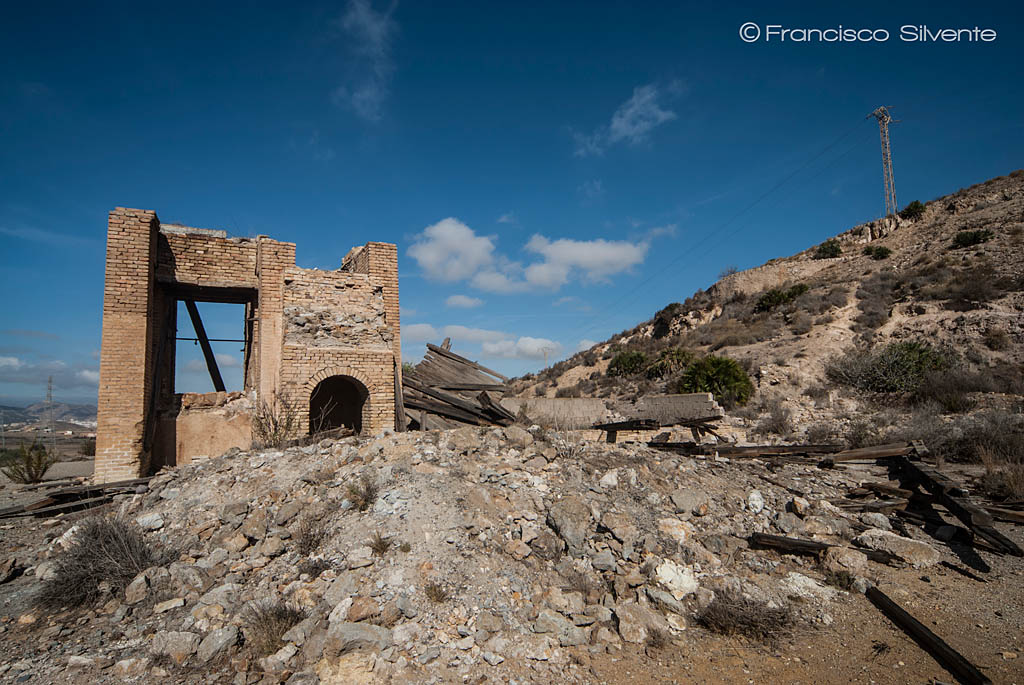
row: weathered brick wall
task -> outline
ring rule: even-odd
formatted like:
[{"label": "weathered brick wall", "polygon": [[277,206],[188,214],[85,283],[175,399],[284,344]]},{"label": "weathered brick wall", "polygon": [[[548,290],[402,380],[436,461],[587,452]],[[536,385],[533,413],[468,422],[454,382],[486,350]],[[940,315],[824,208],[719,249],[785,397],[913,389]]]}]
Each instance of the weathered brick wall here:
[{"label": "weathered brick wall", "polygon": [[162,281],[217,287],[257,287],[257,241],[243,238],[225,238],[202,234],[161,234],[157,277]]},{"label": "weathered brick wall", "polygon": [[347,376],[361,383],[369,394],[362,408],[362,429],[364,433],[375,434],[386,428],[394,428],[394,390],[392,370],[393,358],[390,349],[368,350],[336,348],[314,348],[286,345],[283,350],[282,377],[282,399],[295,408],[301,423],[301,432],[308,432],[310,396],[318,383],[331,376]]},{"label": "weathered brick wall", "polygon": [[154,334],[153,289],[158,221],[154,211],[118,208],[109,214],[98,401],[95,478],[99,483],[138,477],[148,466],[148,456],[144,452],[144,433],[152,388],[153,370],[149,360]]},{"label": "weathered brick wall", "polygon": [[[245,389],[253,400],[271,405],[282,399],[297,411],[303,432],[308,431],[310,395],[319,382],[335,374],[355,379],[366,391],[362,420],[363,431],[373,433],[395,426],[395,374],[400,371],[400,347],[396,245],[372,242],[350,252],[341,271],[326,271],[295,267],[295,245],[261,236],[255,239],[228,238],[222,232],[174,226],[163,232],[153,211],[117,208],[109,219],[97,445],[96,480],[106,481],[139,476],[151,466],[146,437],[154,446],[155,466],[176,461],[178,453],[190,453],[193,448],[174,437],[182,422],[157,421],[157,408],[164,412],[174,404],[174,298],[183,296],[203,301],[240,301],[249,299],[247,288],[255,291],[255,300],[246,305],[252,341],[246,362]],[[152,392],[155,376],[161,376],[157,393]]]}]

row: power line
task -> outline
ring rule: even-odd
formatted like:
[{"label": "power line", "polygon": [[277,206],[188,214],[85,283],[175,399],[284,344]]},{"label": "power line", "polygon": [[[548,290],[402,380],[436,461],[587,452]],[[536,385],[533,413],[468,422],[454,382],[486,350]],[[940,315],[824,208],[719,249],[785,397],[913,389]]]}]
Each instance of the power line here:
[{"label": "power line", "polygon": [[[634,287],[619,299],[608,305],[607,309],[612,310],[632,297],[635,293],[694,252],[699,247],[710,240],[740,217],[779,189],[856,131],[862,124],[863,120],[853,126],[818,152],[781,180],[714,229],[706,234],[694,244],[683,251],[670,261]],[[608,320],[607,316],[597,320],[587,328],[577,331],[577,336],[581,336],[591,331]],[[733,236],[745,227],[741,226],[722,237],[724,239]]]}]

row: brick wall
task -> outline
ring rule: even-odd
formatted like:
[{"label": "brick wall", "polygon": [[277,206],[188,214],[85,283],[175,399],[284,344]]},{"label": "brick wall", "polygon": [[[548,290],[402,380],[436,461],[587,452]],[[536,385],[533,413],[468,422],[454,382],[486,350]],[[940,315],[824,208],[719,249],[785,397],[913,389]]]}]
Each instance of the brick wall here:
[{"label": "brick wall", "polygon": [[109,214],[98,401],[96,462],[94,477],[98,483],[138,477],[148,466],[148,456],[144,451],[145,428],[151,393],[153,370],[149,361],[155,330],[153,295],[158,221],[154,211],[118,208]]}]

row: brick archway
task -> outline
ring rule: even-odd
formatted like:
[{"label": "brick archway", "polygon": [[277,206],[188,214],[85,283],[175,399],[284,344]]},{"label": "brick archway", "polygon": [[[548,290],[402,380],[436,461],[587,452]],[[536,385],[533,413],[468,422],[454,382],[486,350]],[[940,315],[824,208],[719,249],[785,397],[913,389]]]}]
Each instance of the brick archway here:
[{"label": "brick archway", "polygon": [[[313,394],[322,383],[331,379],[344,379],[355,382],[350,384],[355,387],[360,396],[361,406],[361,418],[358,429],[366,430],[372,427],[372,418],[371,406],[373,394],[375,389],[363,373],[344,365],[339,365],[322,369],[313,375],[304,385],[304,392],[303,403],[308,405],[311,413],[313,409]],[[307,413],[303,415],[306,425],[306,430],[310,430],[314,427],[310,423],[311,415]]]}]

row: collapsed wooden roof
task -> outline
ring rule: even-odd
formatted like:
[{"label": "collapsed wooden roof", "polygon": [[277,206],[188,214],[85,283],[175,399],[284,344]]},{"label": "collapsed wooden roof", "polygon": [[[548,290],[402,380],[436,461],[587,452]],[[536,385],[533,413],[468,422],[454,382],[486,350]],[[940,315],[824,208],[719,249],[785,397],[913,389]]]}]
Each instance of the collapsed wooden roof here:
[{"label": "collapsed wooden roof", "polygon": [[451,352],[449,338],[440,346],[427,344],[427,352],[422,361],[403,373],[402,388],[404,407],[413,427],[421,429],[456,427],[461,424],[480,425],[510,425],[516,418],[499,404],[505,390],[508,378],[473,361]]}]

